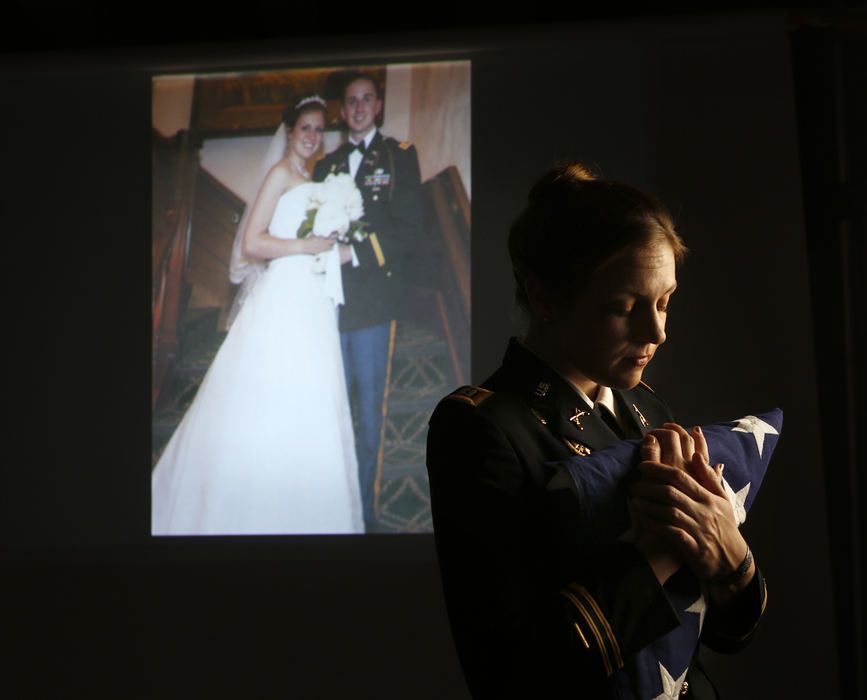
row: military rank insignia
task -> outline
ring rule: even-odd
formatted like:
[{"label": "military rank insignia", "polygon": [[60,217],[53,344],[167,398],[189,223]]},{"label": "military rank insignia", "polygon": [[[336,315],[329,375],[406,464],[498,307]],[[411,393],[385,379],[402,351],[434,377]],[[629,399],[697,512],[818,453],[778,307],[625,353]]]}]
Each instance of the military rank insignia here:
[{"label": "military rank insignia", "polygon": [[450,400],[456,400],[476,406],[494,393],[490,391],[479,387],[466,385],[449,394],[446,398]]},{"label": "military rank insignia", "polygon": [[399,148],[403,150],[407,150],[408,148],[412,146],[412,143],[408,141],[404,141],[399,144]]}]

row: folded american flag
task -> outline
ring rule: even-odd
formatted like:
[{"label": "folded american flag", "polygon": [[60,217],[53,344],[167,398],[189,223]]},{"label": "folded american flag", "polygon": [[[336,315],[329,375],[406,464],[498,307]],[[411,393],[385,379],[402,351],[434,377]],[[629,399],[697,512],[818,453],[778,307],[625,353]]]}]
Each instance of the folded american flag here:
[{"label": "folded american flag", "polygon": [[[681,622],[675,629],[652,643],[624,662],[623,668],[616,670],[612,678],[619,697],[657,700],[677,697],[693,655],[705,616],[706,602],[697,580],[683,569],[666,582],[665,591]],[[640,457],[641,441],[629,439],[585,456],[578,456],[557,464],[568,472],[579,502],[580,539],[590,552],[619,538],[628,539],[630,533],[624,519],[624,509],[629,485]],[[723,484],[739,526],[743,523],[761,484],[782,429],[783,415],[779,408],[756,416],[750,415],[734,421],[716,423],[701,427],[708,445],[710,464],[724,463]]]}]

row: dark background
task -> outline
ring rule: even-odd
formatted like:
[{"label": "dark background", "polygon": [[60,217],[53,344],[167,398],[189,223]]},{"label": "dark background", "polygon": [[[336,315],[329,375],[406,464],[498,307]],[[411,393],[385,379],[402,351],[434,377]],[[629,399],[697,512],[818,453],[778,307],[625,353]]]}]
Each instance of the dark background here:
[{"label": "dark background", "polygon": [[646,375],[685,424],[723,420],[780,406],[787,420],[771,468],[744,528],[770,586],[767,620],[754,644],[739,657],[705,657],[726,698],[856,697],[863,692],[863,520],[856,429],[865,416],[855,399],[864,377],[855,359],[863,349],[863,158],[864,17],[842,6],[743,13],[730,4],[692,15],[673,5],[646,15],[598,10],[551,24],[538,8],[519,19],[451,21],[439,12],[427,31],[377,12],[355,25],[330,17],[327,29],[310,13],[254,2],[241,17],[214,22],[174,6],[135,20],[115,17],[111,7],[44,8],[44,17],[26,16],[0,55],[6,306],[6,392],[14,417],[6,420],[2,520],[4,686],[20,697],[179,696],[458,698],[466,696],[447,628],[431,536],[149,539],[150,471],[150,74],[240,65],[320,66],[351,61],[469,58],[473,61],[473,382],[495,369],[509,335],[520,330],[504,242],[507,229],[536,177],[558,159],[577,156],[596,164],[606,176],[644,186],[668,203],[691,250],[670,315],[669,341]]}]

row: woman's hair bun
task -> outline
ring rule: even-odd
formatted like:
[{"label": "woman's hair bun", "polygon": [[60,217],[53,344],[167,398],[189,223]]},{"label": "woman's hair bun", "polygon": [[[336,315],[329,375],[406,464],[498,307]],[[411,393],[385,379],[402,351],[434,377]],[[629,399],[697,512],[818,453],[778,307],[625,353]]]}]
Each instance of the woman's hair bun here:
[{"label": "woman's hair bun", "polygon": [[529,203],[532,204],[558,193],[573,195],[576,187],[580,187],[580,183],[599,180],[597,176],[586,164],[575,161],[558,164],[544,175],[531,189],[528,198]]},{"label": "woman's hair bun", "polygon": [[590,168],[583,164],[578,162],[563,164],[563,177],[567,177],[574,180],[582,180],[587,181],[598,180],[597,176]]}]

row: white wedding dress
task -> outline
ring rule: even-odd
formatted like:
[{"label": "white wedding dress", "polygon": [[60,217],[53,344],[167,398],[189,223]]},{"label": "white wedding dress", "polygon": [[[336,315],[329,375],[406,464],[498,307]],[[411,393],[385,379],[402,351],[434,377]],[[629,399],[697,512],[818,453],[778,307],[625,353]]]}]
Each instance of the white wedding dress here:
[{"label": "white wedding dress", "polygon": [[[272,260],[241,309],[192,402],[152,473],[152,534],[159,535],[340,533],[363,532],[355,450],[337,326],[337,303],[342,303],[339,255],[336,246],[326,256],[326,274],[313,273],[314,258],[309,255],[292,255]],[[268,231],[273,236],[292,239],[305,213],[310,183],[289,190],[278,202]]]}]

